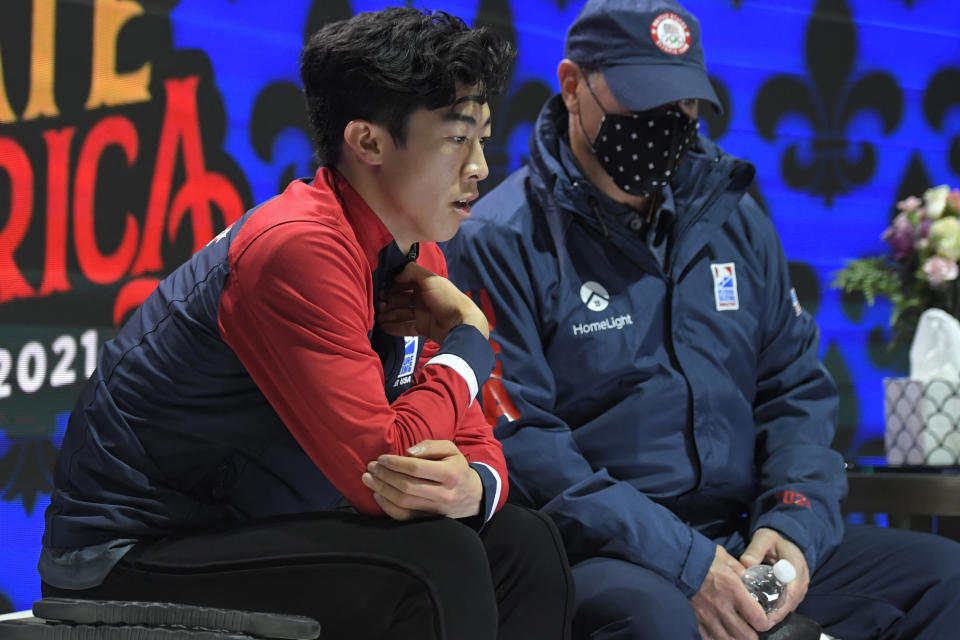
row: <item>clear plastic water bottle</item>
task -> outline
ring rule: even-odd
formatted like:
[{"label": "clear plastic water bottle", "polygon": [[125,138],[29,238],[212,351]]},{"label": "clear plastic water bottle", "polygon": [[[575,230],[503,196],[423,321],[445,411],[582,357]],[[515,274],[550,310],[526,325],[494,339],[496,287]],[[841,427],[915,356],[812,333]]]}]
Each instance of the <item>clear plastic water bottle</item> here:
[{"label": "clear plastic water bottle", "polygon": [[768,615],[780,607],[785,599],[787,584],[796,577],[796,569],[787,559],[781,559],[771,566],[762,564],[749,567],[742,576],[742,581],[752,596],[763,608]]}]

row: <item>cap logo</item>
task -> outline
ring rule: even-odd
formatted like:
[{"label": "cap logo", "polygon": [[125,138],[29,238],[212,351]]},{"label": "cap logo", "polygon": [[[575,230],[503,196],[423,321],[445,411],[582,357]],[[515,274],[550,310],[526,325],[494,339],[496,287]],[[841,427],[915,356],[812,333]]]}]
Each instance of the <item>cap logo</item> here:
[{"label": "cap logo", "polygon": [[692,37],[688,26],[680,16],[672,12],[666,12],[656,16],[651,25],[651,36],[656,46],[666,53],[674,55],[680,55],[686,53],[690,48]]}]

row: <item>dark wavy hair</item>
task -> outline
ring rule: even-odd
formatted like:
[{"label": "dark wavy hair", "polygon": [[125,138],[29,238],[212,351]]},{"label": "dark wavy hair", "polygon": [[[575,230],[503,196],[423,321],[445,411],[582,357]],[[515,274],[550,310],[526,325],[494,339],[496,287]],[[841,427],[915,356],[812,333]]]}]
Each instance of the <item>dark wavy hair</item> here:
[{"label": "dark wavy hair", "polygon": [[479,86],[482,100],[502,94],[515,53],[513,47],[504,39],[484,27],[471,29],[459,18],[441,11],[426,12],[411,8],[395,7],[376,12],[361,13],[351,18],[325,25],[310,37],[301,54],[300,67],[317,158],[321,165],[332,166],[340,159],[345,126],[352,120],[361,119],[385,126],[399,146],[405,143],[409,116],[418,108],[434,109],[453,104],[459,86]]}]

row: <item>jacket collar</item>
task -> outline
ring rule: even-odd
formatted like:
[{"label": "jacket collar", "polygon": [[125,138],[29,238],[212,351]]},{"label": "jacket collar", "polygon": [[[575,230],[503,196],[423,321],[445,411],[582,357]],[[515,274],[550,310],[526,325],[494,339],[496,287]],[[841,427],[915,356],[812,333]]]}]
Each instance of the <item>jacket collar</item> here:
[{"label": "jacket collar", "polygon": [[350,225],[372,271],[376,270],[381,251],[393,242],[393,236],[373,211],[342,174],[330,167],[319,167],[312,184],[316,188],[327,189],[336,194],[342,204],[344,217]]}]

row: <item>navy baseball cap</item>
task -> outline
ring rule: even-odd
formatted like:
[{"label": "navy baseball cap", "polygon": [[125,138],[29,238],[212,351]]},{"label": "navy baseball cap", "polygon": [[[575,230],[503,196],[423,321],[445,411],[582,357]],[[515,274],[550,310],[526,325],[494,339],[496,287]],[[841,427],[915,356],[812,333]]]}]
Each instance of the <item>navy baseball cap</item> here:
[{"label": "navy baseball cap", "polygon": [[613,95],[623,106],[632,111],[644,111],[667,103],[693,98],[709,101],[720,112],[722,108],[707,75],[701,42],[699,21],[673,0],[589,0],[568,30],[565,48],[565,57],[588,69],[601,71]]}]

